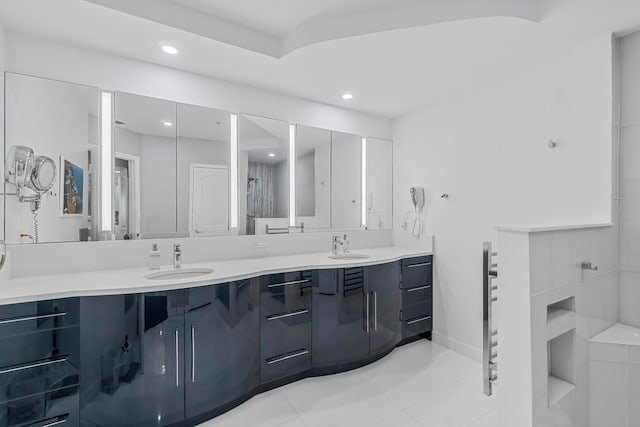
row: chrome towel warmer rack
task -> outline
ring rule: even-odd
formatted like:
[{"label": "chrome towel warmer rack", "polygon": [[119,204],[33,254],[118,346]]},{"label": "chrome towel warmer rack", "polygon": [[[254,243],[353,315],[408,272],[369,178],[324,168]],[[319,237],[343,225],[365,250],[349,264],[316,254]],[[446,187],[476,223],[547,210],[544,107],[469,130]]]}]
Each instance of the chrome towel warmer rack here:
[{"label": "chrome towel warmer rack", "polygon": [[491,242],[483,242],[483,374],[484,392],[487,396],[491,396],[493,392],[493,387],[497,380],[497,330],[494,328],[492,320],[493,312],[493,303],[497,301],[497,296],[495,296],[498,286],[492,283],[498,277],[497,264],[493,262],[493,257],[499,256],[497,252],[493,252]]}]

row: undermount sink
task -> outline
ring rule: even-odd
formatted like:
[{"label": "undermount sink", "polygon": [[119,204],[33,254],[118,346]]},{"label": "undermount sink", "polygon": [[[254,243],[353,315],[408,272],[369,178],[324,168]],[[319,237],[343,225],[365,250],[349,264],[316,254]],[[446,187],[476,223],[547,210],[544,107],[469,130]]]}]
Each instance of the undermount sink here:
[{"label": "undermount sink", "polygon": [[149,280],[175,280],[180,279],[191,278],[210,274],[214,272],[214,269],[204,268],[181,268],[168,271],[162,271],[149,274],[143,277]]},{"label": "undermount sink", "polygon": [[329,256],[330,259],[347,260],[367,259],[370,258],[370,255],[354,253],[340,253],[338,254],[333,254]]}]

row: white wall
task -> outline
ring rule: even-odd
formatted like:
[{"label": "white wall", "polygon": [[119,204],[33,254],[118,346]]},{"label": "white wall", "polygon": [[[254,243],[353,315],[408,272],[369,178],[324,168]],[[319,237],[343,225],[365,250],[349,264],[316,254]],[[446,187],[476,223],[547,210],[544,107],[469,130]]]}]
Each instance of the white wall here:
[{"label": "white wall", "polygon": [[[481,246],[483,240],[496,240],[495,225],[596,223],[611,222],[612,171],[612,50],[610,37],[602,37],[563,55],[545,60],[471,93],[454,96],[444,102],[404,116],[394,121],[393,138],[395,145],[394,207],[395,229],[400,231],[403,214],[412,208],[408,192],[409,186],[424,185],[426,192],[425,233],[435,235],[435,260],[434,325],[436,337],[455,348],[477,357],[481,346]],[[546,142],[552,138],[560,141],[557,148],[549,149]],[[439,197],[444,193],[451,195],[447,200]]]},{"label": "white wall", "polygon": [[306,125],[383,138],[390,138],[392,122],[388,119],[251,87],[245,86],[161,66],[93,51],[45,40],[33,38],[10,32],[7,36],[7,69],[15,72],[91,85],[110,90],[115,90],[231,111],[258,115]]},{"label": "white wall", "polygon": [[296,178],[295,182],[296,186],[296,216],[315,216],[315,189],[316,185],[315,180],[315,150],[307,154],[296,159]]}]

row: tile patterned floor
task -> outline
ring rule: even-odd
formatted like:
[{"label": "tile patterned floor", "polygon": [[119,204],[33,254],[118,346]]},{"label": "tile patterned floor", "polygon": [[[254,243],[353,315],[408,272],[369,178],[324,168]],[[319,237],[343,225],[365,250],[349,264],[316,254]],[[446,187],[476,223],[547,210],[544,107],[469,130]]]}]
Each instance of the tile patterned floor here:
[{"label": "tile patterned floor", "polygon": [[306,379],[257,396],[233,410],[199,426],[204,427],[358,427],[497,427],[495,399],[484,396],[482,390],[481,364],[436,344],[426,341],[420,341],[399,348],[378,362],[356,370],[330,376]]}]

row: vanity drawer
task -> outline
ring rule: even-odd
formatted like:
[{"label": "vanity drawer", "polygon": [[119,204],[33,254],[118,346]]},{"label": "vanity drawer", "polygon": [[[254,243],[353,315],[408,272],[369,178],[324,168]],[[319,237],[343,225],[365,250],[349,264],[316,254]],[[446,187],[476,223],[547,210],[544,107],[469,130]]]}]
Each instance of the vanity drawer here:
[{"label": "vanity drawer", "polygon": [[0,404],[0,427],[50,427],[54,426],[65,427],[79,427],[79,398],[77,393],[64,395],[49,393],[47,394],[41,394]]},{"label": "vanity drawer", "polygon": [[432,300],[432,294],[433,292],[432,285],[425,285],[406,289],[402,289],[402,305],[407,306],[415,304]]},{"label": "vanity drawer", "polygon": [[273,288],[261,293],[260,297],[262,313],[263,316],[278,315],[306,309],[311,310],[312,287],[308,284],[304,284],[307,286],[295,286],[295,289]]},{"label": "vanity drawer", "polygon": [[50,300],[0,306],[0,338],[61,328],[65,328],[79,325],[79,298]]},{"label": "vanity drawer", "polygon": [[275,355],[262,360],[261,369],[261,381],[263,384],[298,373],[303,372],[311,368],[311,351],[310,347],[301,347],[293,350]]},{"label": "vanity drawer", "polygon": [[400,320],[404,322],[405,321],[410,321],[421,317],[428,316],[432,315],[432,301],[427,301],[425,302],[419,303],[407,306],[403,306],[400,312]]},{"label": "vanity drawer", "polygon": [[312,287],[313,283],[314,272],[310,270],[302,271],[282,273],[268,275],[261,278],[261,293],[299,293],[307,289]]},{"label": "vanity drawer", "polygon": [[402,289],[418,287],[432,284],[432,256],[425,257],[420,257],[405,259],[402,262]]},{"label": "vanity drawer", "polygon": [[402,331],[403,339],[411,337],[431,331],[433,323],[432,315],[424,315],[402,321]]},{"label": "vanity drawer", "polygon": [[31,395],[42,394],[68,394],[76,392],[79,384],[79,327],[73,327],[36,333],[0,338],[0,403],[18,399]]}]

